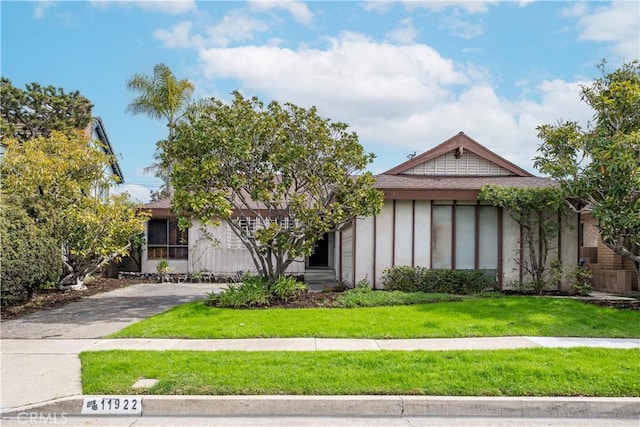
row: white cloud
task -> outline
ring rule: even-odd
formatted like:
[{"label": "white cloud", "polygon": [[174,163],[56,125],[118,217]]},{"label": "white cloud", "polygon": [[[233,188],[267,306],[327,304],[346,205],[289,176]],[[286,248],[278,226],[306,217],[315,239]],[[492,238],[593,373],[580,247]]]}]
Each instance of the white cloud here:
[{"label": "white cloud", "polygon": [[448,9],[454,9],[463,11],[471,14],[487,12],[489,6],[498,2],[498,0],[480,1],[476,0],[460,1],[452,0],[454,1],[421,1],[409,0],[403,2],[408,10],[414,10],[420,8],[424,8],[435,12],[439,12]]},{"label": "white cloud", "polygon": [[150,189],[141,185],[135,184],[122,184],[115,187],[113,191],[116,194],[128,193],[131,197],[131,199],[139,203],[148,203],[150,200]]},{"label": "white cloud", "polygon": [[35,2],[35,6],[33,14],[33,17],[37,19],[43,19],[45,16],[46,10],[50,8],[55,5],[56,2],[51,0],[39,0]]},{"label": "white cloud", "polygon": [[257,95],[265,101],[276,99],[282,102],[289,101],[303,107],[317,106],[320,114],[333,120],[347,122],[359,135],[367,150],[379,153],[374,172],[383,171],[404,160],[402,153],[415,150],[421,152],[461,131],[522,167],[532,170],[532,161],[538,145],[536,126],[546,123],[554,123],[560,119],[586,122],[592,117],[589,109],[580,99],[578,82],[548,81],[529,89],[527,99],[511,100],[500,97],[495,90],[490,72],[473,64],[457,64],[428,46],[420,44],[402,45],[375,42],[359,34],[344,33],[329,40],[327,47],[289,49],[276,46],[252,46],[200,49],[200,58],[204,73],[209,79],[224,78],[237,79],[241,90],[248,95]]},{"label": "white cloud", "polygon": [[[474,0],[453,0],[449,1],[419,0],[405,0],[400,2],[404,5],[406,10],[410,11],[414,11],[418,9],[426,9],[435,12],[440,12],[453,9],[465,12],[471,14],[484,13],[488,11],[489,6],[496,3],[501,0],[490,0],[486,1]],[[368,12],[373,12],[383,14],[389,11],[396,2],[395,1],[375,0],[362,1],[363,8]],[[535,0],[520,0],[520,5],[523,6]]]},{"label": "white cloud", "polygon": [[584,4],[579,3],[571,8],[565,10],[565,16],[573,16],[578,17],[578,27],[580,31],[580,39],[584,40],[609,43],[614,54],[629,61],[640,57],[640,3],[633,1],[614,1],[606,6],[598,7],[591,12]]},{"label": "white cloud", "polygon": [[154,37],[163,42],[164,47],[171,48],[203,47],[204,41],[202,37],[198,35],[191,36],[192,25],[193,26],[192,22],[186,21],[182,21],[169,30],[161,29],[154,30]]},{"label": "white cloud", "polygon": [[394,3],[394,1],[376,0],[367,0],[362,2],[361,3],[362,7],[368,12],[375,12],[381,14],[385,13],[390,10]]},{"label": "white cloud", "polygon": [[447,97],[447,86],[466,83],[466,76],[454,67],[453,61],[442,58],[436,51],[425,45],[411,45],[397,46],[385,43],[376,43],[361,35],[344,32],[340,37],[328,40],[330,45],[326,50],[314,49],[302,46],[297,51],[273,46],[246,46],[229,49],[206,49],[199,52],[205,73],[211,78],[219,77],[239,79],[247,89],[264,93],[282,100],[317,104],[327,111],[341,111],[362,114],[363,105],[369,106],[366,116],[387,115],[391,109],[396,111],[392,115],[407,109],[411,110],[427,99]]},{"label": "white cloud", "polygon": [[386,38],[389,40],[394,41],[401,44],[409,44],[413,43],[418,35],[418,31],[413,25],[412,18],[407,18],[399,21],[397,28],[393,30],[386,33]]},{"label": "white cloud", "polygon": [[462,19],[459,11],[454,11],[452,14],[445,16],[440,19],[439,28],[448,29],[453,35],[465,39],[471,39],[479,36],[484,33],[484,29],[482,25],[473,23],[468,20]]},{"label": "white cloud", "polygon": [[[204,30],[205,36],[198,34],[198,30],[191,21],[184,21],[180,22],[169,29],[156,29],[154,32],[154,37],[162,42],[163,46],[167,48],[202,48],[214,46],[219,47],[226,47],[236,42],[245,42],[254,39],[256,33],[269,31],[269,27],[266,23],[260,20],[254,18],[247,12],[239,9],[230,11],[217,23],[208,27]],[[273,43],[277,43],[276,38]]]},{"label": "white cloud", "polygon": [[235,10],[230,12],[217,24],[207,29],[208,40],[215,46],[228,46],[231,42],[245,41],[253,39],[256,32],[264,32],[269,29],[268,25],[262,21],[255,19],[244,12],[239,10]]},{"label": "white cloud", "polygon": [[108,0],[90,0],[91,4],[98,7],[107,8],[114,4],[123,7],[135,6],[145,10],[155,11],[162,13],[175,15],[195,11],[197,10],[195,0],[122,0],[118,1]]},{"label": "white cloud", "polygon": [[313,15],[305,3],[295,0],[276,1],[262,0],[252,0],[250,3],[250,9],[255,10],[262,11],[276,9],[284,9],[291,15],[296,22],[303,24],[310,24],[313,19]]},{"label": "white cloud", "polygon": [[561,16],[566,17],[579,17],[585,14],[588,10],[588,6],[586,2],[581,1],[579,2],[575,2],[568,7],[561,11]]}]

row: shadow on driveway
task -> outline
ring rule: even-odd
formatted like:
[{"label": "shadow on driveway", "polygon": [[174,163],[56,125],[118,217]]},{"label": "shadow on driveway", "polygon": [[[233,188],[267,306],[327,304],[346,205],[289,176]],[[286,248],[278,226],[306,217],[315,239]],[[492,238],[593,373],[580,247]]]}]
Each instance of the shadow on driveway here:
[{"label": "shadow on driveway", "polygon": [[210,292],[219,289],[225,285],[213,284],[140,284],[85,298],[56,309],[37,312],[18,319],[4,321],[0,326],[0,337],[4,339],[15,338],[33,339],[52,338],[100,338],[115,332],[130,324],[159,313],[177,305],[202,299]]}]

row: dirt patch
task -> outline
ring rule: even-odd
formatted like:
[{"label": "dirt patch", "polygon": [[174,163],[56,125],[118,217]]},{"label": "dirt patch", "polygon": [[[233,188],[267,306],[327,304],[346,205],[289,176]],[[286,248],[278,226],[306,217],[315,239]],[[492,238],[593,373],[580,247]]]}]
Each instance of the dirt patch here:
[{"label": "dirt patch", "polygon": [[43,289],[34,294],[30,301],[24,304],[12,307],[4,308],[0,314],[1,320],[15,319],[36,312],[61,307],[69,303],[85,297],[126,287],[136,284],[145,283],[145,281],[134,279],[120,279],[98,278],[86,283],[87,289],[82,291],[78,291],[68,290],[64,291],[53,288]]},{"label": "dirt patch", "polygon": [[332,307],[334,306],[334,302],[341,294],[337,292],[305,292],[296,299],[288,301],[272,301],[269,306],[264,308],[305,308]]}]

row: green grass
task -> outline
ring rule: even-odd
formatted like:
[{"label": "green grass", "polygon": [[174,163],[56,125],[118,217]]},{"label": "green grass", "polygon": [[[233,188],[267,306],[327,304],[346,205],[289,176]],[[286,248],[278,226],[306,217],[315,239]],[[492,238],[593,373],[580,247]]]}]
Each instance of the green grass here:
[{"label": "green grass", "polygon": [[206,307],[202,302],[185,304],[127,327],[110,337],[117,337],[218,339],[224,338],[287,337],[385,338],[485,337],[490,336],[622,337],[627,338],[640,337],[640,311],[618,310],[601,307],[566,298],[530,297],[507,297],[468,299],[458,302],[359,308],[269,309],[243,310]]},{"label": "green grass", "polygon": [[140,394],[141,390],[130,387],[139,378],[154,378],[160,381],[145,394],[192,395],[359,395],[368,394],[506,396],[640,396],[640,353],[636,350],[585,348],[558,349],[536,348],[511,350],[430,352],[426,351],[290,352],[272,352],[128,351],[121,350],[81,353],[83,394]]}]

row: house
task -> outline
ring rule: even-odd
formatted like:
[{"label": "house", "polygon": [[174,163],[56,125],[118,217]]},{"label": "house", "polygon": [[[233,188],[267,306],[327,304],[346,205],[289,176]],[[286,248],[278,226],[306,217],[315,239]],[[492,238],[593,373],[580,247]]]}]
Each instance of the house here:
[{"label": "house", "polygon": [[[112,178],[114,176],[118,184],[124,184],[124,177],[114,152],[113,147],[107,135],[102,119],[99,117],[92,117],[91,121],[84,130],[85,136],[90,140],[99,142],[103,151],[112,158],[111,168],[108,172]],[[105,199],[109,196],[110,188],[106,188],[101,190],[100,198],[101,197]]]},{"label": "house", "polygon": [[[527,256],[521,245],[520,227],[501,209],[478,200],[480,190],[484,184],[524,187],[541,187],[553,185],[552,181],[536,177],[484,147],[461,132],[439,145],[377,176],[375,187],[385,194],[382,212],[375,216],[356,219],[325,235],[317,244],[313,255],[290,266],[288,272],[294,274],[315,275],[322,271],[327,277],[354,284],[365,278],[375,288],[381,288],[380,279],[386,267],[405,265],[441,269],[482,269],[494,274],[499,285],[504,288],[522,282],[524,273],[518,258]],[[220,274],[233,274],[239,271],[255,271],[249,254],[225,223],[205,230],[197,221],[188,231],[180,232],[177,227],[177,220],[170,210],[170,200],[164,199],[146,205],[152,215],[147,227],[147,243],[142,256],[142,272],[154,272],[159,259],[167,259],[173,272],[211,271]],[[554,247],[555,255],[567,263],[576,264],[578,260],[577,214],[570,219],[574,227],[558,234]],[[212,247],[211,238],[218,242]]]},{"label": "house", "polygon": [[[385,196],[384,207],[379,215],[354,221],[340,230],[340,264],[338,274],[342,279],[355,283],[366,278],[374,288],[380,287],[380,279],[385,268],[402,265],[419,266],[435,269],[479,269],[495,272],[497,283],[502,288],[514,287],[526,279],[521,262],[527,255],[525,248],[521,247],[521,227],[501,209],[478,200],[479,191],[486,184],[519,187],[543,187],[553,185],[552,181],[534,176],[479,144],[461,132],[428,151],[405,162],[378,176],[376,186]],[[554,252],[563,262],[574,265],[578,262],[577,214],[572,216],[573,228],[567,228],[557,236]]]}]

